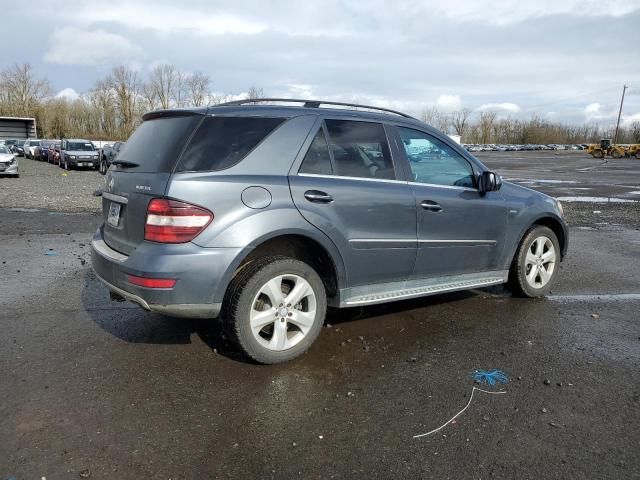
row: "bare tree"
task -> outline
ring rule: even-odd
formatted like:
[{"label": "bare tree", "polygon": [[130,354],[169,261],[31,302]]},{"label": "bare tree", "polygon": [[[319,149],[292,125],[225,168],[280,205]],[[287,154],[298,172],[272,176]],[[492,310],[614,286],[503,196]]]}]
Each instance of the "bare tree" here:
[{"label": "bare tree", "polygon": [[143,111],[151,111],[156,110],[160,108],[160,103],[154,87],[150,82],[146,82],[141,85],[140,92],[141,106]]},{"label": "bare tree", "polygon": [[464,109],[456,111],[451,114],[451,125],[452,125],[456,135],[458,135],[461,137],[465,135],[467,129],[471,114],[472,113],[470,109],[464,108]]},{"label": "bare tree", "polygon": [[152,88],[161,109],[166,109],[171,108],[172,102],[176,96],[176,88],[178,72],[174,66],[169,64],[163,64],[155,67],[151,72],[149,82],[150,88]]},{"label": "bare tree", "polygon": [[115,95],[115,102],[119,116],[121,129],[126,136],[130,135],[135,128],[138,96],[140,85],[137,73],[128,67],[122,65],[113,68],[111,74],[107,79],[108,83],[113,90]]},{"label": "bare tree", "polygon": [[493,125],[496,118],[496,111],[481,111],[479,119],[479,127],[480,131],[481,143],[485,144],[490,142]]},{"label": "bare tree", "polygon": [[98,80],[94,85],[93,89],[88,94],[89,101],[96,111],[98,122],[98,131],[103,134],[108,138],[115,138],[117,135],[117,114],[116,107],[115,92],[110,83],[105,80]]},{"label": "bare tree", "polygon": [[3,92],[1,98],[4,104],[3,109],[6,113],[20,115],[29,115],[46,96],[50,95],[51,89],[48,80],[35,77],[33,70],[30,64],[26,63],[24,64],[16,64],[10,68],[0,72],[0,88]]},{"label": "bare tree", "polygon": [[421,120],[426,123],[441,131],[446,133],[449,128],[450,120],[447,115],[446,115],[435,107],[431,107],[430,109],[424,110],[421,114]]},{"label": "bare tree", "polygon": [[258,99],[263,98],[265,97],[263,89],[255,86],[251,86],[248,90],[247,95],[247,99]]},{"label": "bare tree", "polygon": [[185,85],[189,95],[191,105],[197,107],[204,106],[207,102],[211,81],[209,76],[201,72],[196,72],[186,77],[185,81]]}]

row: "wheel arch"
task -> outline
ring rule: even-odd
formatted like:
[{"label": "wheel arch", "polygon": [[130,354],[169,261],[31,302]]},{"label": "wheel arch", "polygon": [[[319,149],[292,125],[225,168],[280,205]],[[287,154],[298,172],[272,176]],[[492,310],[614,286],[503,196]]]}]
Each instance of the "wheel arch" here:
[{"label": "wheel arch", "polygon": [[566,254],[568,246],[568,231],[566,225],[562,219],[551,213],[547,213],[539,216],[529,221],[527,225],[520,231],[515,244],[512,248],[509,257],[509,262],[512,262],[519,246],[527,232],[533,227],[537,225],[545,226],[553,231],[558,239],[560,246],[560,259],[563,260]]},{"label": "wheel arch", "polygon": [[[289,230],[270,233],[259,238],[250,245],[244,248],[227,270],[225,277],[219,286],[216,297],[220,299],[224,298],[227,289],[232,280],[240,270],[253,261],[264,256],[283,255],[298,259],[307,263],[320,275],[326,290],[328,299],[335,299],[335,304],[339,303],[340,288],[346,284],[346,272],[343,260],[337,248],[330,240],[311,235],[308,231]],[[328,303],[333,304],[334,300]]]}]

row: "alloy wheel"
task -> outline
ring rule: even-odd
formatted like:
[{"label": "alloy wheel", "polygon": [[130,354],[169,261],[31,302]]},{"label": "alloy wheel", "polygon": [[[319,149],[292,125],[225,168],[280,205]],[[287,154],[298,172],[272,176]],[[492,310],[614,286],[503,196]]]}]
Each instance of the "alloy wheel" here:
[{"label": "alloy wheel", "polygon": [[553,243],[551,239],[545,236],[539,236],[530,245],[525,258],[525,272],[527,283],[534,288],[541,288],[548,284],[552,277],[555,270],[556,260],[556,251]]},{"label": "alloy wheel", "polygon": [[316,319],[317,307],[316,295],[310,283],[300,276],[285,274],[273,278],[261,287],[252,304],[250,314],[250,328],[255,339],[264,347],[270,350],[277,351],[287,350],[297,344],[305,337],[312,327]]}]

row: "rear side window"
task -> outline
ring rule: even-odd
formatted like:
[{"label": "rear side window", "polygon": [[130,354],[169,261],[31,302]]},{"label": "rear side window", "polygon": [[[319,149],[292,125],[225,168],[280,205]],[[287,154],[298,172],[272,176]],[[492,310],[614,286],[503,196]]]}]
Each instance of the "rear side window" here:
[{"label": "rear side window", "polygon": [[308,150],[305,156],[299,171],[299,173],[331,175],[333,173],[328,146],[323,128],[320,128]]},{"label": "rear side window", "polygon": [[238,163],[286,119],[280,118],[248,117],[207,117],[194,135],[182,157],[176,171],[214,171],[228,168]]},{"label": "rear side window", "polygon": [[330,146],[334,162],[334,175],[345,176],[382,179],[395,179],[395,174],[386,135],[382,124],[347,120],[326,120],[325,122],[330,140]]},{"label": "rear side window", "polygon": [[167,173],[171,172],[183,147],[196,126],[203,117],[198,115],[162,117],[145,121],[140,125],[120,150],[118,160],[139,164],[135,167],[127,168],[127,171],[150,173]]}]

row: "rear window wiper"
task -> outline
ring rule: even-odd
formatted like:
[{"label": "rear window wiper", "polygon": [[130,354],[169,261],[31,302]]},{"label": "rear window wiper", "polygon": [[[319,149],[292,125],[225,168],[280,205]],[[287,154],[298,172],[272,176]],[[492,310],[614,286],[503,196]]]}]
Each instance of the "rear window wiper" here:
[{"label": "rear window wiper", "polygon": [[130,168],[137,167],[140,165],[137,163],[124,160],[115,160],[111,162],[112,164],[126,168]]}]

